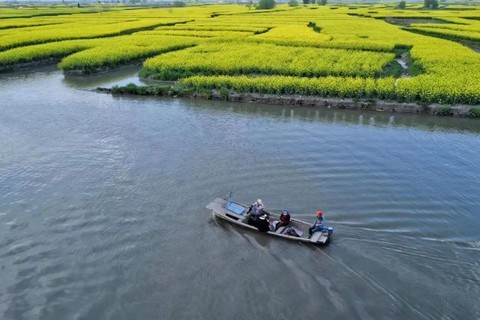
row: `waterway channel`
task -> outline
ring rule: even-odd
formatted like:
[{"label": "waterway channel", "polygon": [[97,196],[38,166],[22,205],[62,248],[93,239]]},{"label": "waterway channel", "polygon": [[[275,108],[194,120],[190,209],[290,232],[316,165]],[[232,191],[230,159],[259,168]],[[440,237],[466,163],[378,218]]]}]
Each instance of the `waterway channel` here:
[{"label": "waterway channel", "polygon": [[[128,80],[136,71],[127,71],[122,77],[108,75],[87,79],[65,79],[60,71],[48,68],[32,72],[0,74],[0,319],[320,319],[480,319],[480,121],[467,119],[229,103],[205,100],[114,96],[84,89]],[[289,209],[295,217],[312,222],[314,210],[322,209],[329,223],[336,229],[330,246],[316,247],[273,239],[216,221],[204,205],[231,190],[238,201],[249,202],[261,197],[269,209]]]}]

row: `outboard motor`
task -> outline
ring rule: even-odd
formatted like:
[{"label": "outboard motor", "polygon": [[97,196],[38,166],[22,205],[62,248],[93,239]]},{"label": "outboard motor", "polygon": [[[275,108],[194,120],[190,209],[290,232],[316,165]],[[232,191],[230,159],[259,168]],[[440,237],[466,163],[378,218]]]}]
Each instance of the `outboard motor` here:
[{"label": "outboard motor", "polygon": [[333,234],[333,227],[329,227],[327,228],[329,237]]}]

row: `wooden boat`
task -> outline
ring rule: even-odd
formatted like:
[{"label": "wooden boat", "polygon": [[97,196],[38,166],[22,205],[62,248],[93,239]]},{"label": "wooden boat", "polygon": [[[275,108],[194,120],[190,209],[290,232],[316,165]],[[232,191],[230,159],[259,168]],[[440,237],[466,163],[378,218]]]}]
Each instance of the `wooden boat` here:
[{"label": "wooden boat", "polygon": [[[333,228],[329,227],[327,231],[316,232],[309,238],[308,229],[313,224],[292,218],[291,219],[290,224],[285,227],[281,227],[275,232],[272,227],[270,231],[264,233],[269,235],[295,241],[316,244],[329,244],[333,232]],[[260,232],[256,227],[247,223],[248,220],[247,213],[249,206],[231,201],[231,194],[226,198],[228,199],[217,198],[205,207],[211,210],[214,216],[229,222],[246,228]],[[269,211],[268,211],[270,223],[274,223],[279,220],[280,215]],[[295,232],[291,232],[293,228]]]}]

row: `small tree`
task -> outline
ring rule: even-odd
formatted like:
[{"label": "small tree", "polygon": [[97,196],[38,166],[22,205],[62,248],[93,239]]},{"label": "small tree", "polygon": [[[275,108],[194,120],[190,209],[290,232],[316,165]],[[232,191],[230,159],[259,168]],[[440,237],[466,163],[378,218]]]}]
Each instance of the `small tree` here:
[{"label": "small tree", "polygon": [[406,2],[402,0],[402,1],[399,2],[398,7],[400,9],[405,9],[406,5]]},{"label": "small tree", "polygon": [[303,4],[306,5],[310,3],[310,0],[303,0]]},{"label": "small tree", "polygon": [[289,6],[291,7],[295,7],[299,5],[297,1],[298,0],[290,0],[288,3]]},{"label": "small tree", "polygon": [[276,3],[275,2],[274,0],[260,0],[258,4],[257,9],[270,9],[274,8]]},{"label": "small tree", "polygon": [[174,6],[172,7],[185,7],[186,5],[186,3],[182,1],[177,1],[179,0],[175,1],[174,1],[172,5]]},{"label": "small tree", "polygon": [[327,4],[327,0],[319,0],[319,4],[323,6]]},{"label": "small tree", "polygon": [[438,9],[439,5],[438,0],[424,0],[424,8],[434,9]]}]

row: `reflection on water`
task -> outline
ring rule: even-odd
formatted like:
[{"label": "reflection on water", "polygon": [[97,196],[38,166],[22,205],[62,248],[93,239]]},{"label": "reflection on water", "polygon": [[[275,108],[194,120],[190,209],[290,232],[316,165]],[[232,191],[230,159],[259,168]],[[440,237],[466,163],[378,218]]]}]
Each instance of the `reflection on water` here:
[{"label": "reflection on water", "polygon": [[80,89],[92,89],[100,87],[105,87],[110,88],[115,85],[120,86],[124,86],[131,83],[138,85],[172,84],[172,81],[160,81],[145,79],[140,79],[139,74],[141,66],[133,66],[113,71],[85,76],[66,76],[62,79],[69,87]]},{"label": "reflection on water", "polygon": [[[433,117],[428,115],[416,114],[399,114],[378,112],[362,111],[350,111],[311,108],[307,107],[290,107],[255,104],[243,104],[233,103],[228,108],[229,112],[240,113],[253,113],[284,118],[301,119],[308,121],[321,121],[336,124],[354,124],[380,126],[396,126],[417,127],[422,129],[433,130],[437,129],[459,131],[480,132],[480,122],[473,119],[442,117]],[[123,86],[132,83],[139,85],[150,85],[158,84],[159,81],[151,81],[144,79],[140,79],[138,75],[140,68],[139,66],[134,66],[111,72],[86,76],[72,76],[64,77],[63,80],[69,87],[80,89],[91,89],[99,87],[111,87],[115,85]],[[202,107],[215,108],[224,110],[226,104],[209,101],[204,102],[206,103],[198,102]],[[51,71],[55,70],[55,66],[50,66],[34,71]],[[142,99],[142,97],[134,97],[131,99]],[[160,82],[161,83],[171,83],[169,82]],[[148,97],[144,99],[153,99]],[[130,97],[122,97],[127,99]]]},{"label": "reflection on water", "polygon": [[74,88],[85,89],[90,89],[100,87],[110,87],[114,85],[120,85],[118,86],[126,85],[130,83],[133,83],[138,85],[142,85],[144,83],[139,79],[138,74],[140,67],[138,66],[134,66],[110,72],[85,76],[66,76],[63,80],[67,85]]},{"label": "reflection on water", "polygon": [[434,117],[428,115],[416,114],[401,114],[377,112],[330,109],[320,109],[308,107],[289,107],[272,105],[254,104],[244,104],[232,103],[231,105],[220,102],[210,101],[203,102],[198,100],[194,107],[211,108],[216,109],[222,112],[231,112],[239,114],[255,114],[270,117],[280,118],[286,120],[293,119],[311,122],[318,121],[333,124],[343,125],[354,124],[366,126],[385,127],[414,127],[423,130],[444,130],[458,132],[480,132],[480,121],[473,119],[464,118]]},{"label": "reflection on water", "polygon": [[[229,103],[207,100],[114,96],[80,89],[123,80],[100,75],[77,85],[52,68],[35,72],[0,74],[0,102],[0,131],[0,319],[264,319],[319,318],[319,300],[322,314],[337,319],[475,319],[480,317],[479,228],[480,186],[479,121],[411,115]],[[248,202],[261,197],[269,209],[289,209],[296,218],[313,222],[315,209],[321,208],[336,231],[331,246],[319,248],[273,239],[214,220],[204,205],[231,190],[239,201]]]}]

